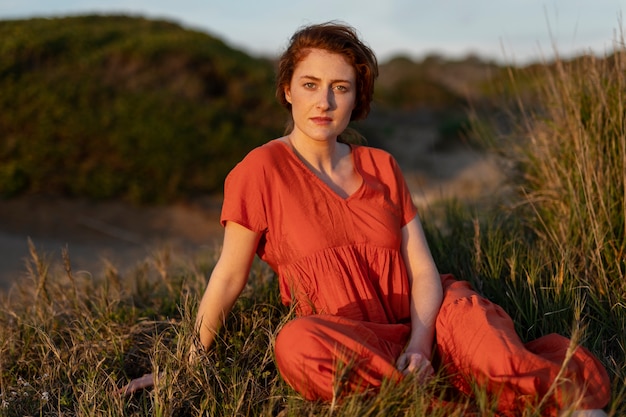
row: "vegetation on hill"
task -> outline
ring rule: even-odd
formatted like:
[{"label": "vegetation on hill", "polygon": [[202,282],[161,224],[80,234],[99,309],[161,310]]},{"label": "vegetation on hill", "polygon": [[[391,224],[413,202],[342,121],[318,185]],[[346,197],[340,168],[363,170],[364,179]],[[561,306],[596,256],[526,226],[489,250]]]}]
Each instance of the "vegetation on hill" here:
[{"label": "vegetation on hill", "polygon": [[0,196],[12,196],[25,192],[46,193],[97,199],[122,198],[135,202],[160,202],[221,189],[226,172],[251,148],[282,132],[286,115],[279,109],[273,97],[274,67],[269,60],[251,57],[206,34],[185,29],[172,23],[120,16],[87,16],[66,18],[0,22]]},{"label": "vegetation on hill", "polygon": [[448,111],[466,107],[474,99],[481,100],[486,96],[485,85],[499,74],[500,67],[492,63],[482,61],[478,58],[472,55],[460,60],[451,60],[435,55],[431,55],[418,62],[407,57],[398,56],[380,66],[380,77],[377,87],[377,102],[388,107],[404,109],[427,108],[436,111]]}]

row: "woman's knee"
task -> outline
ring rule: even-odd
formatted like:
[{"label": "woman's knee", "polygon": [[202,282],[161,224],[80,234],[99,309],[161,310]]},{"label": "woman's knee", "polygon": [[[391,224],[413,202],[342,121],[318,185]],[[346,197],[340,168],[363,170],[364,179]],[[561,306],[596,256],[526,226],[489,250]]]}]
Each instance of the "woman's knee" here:
[{"label": "woman's knee", "polygon": [[275,343],[275,351],[277,357],[281,356],[292,356],[305,353],[303,347],[311,343],[312,341],[312,326],[309,319],[306,317],[301,318],[297,318],[287,323],[278,333]]},{"label": "woman's knee", "polygon": [[328,399],[332,394],[330,390],[332,385],[332,354],[320,340],[315,330],[318,325],[315,320],[308,317],[301,317],[293,320],[284,326],[277,335],[275,346],[275,356],[278,369],[286,382],[308,399],[314,400],[319,399]]}]

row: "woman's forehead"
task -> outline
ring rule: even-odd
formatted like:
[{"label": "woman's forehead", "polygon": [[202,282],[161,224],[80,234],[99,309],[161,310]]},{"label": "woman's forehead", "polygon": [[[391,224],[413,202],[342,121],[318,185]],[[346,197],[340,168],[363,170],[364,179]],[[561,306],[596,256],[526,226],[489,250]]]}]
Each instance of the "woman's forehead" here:
[{"label": "woman's forehead", "polygon": [[298,63],[295,68],[294,76],[309,76],[317,78],[321,78],[322,74],[326,78],[331,78],[344,79],[350,81],[354,80],[355,76],[355,71],[344,55],[337,53],[328,51],[321,49],[310,49],[302,59]]}]

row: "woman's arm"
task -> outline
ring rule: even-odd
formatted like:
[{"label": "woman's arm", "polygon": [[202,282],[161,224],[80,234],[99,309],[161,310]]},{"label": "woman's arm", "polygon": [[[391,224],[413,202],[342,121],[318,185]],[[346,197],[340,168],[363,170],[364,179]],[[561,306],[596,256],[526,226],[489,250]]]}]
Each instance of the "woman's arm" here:
[{"label": "woman's arm", "polygon": [[435,322],[443,297],[443,293],[439,273],[436,267],[430,251],[418,216],[416,215],[402,230],[402,253],[406,266],[411,289],[410,297],[411,319],[411,335],[404,352],[398,359],[397,364],[398,368],[406,373],[415,372],[423,372],[432,373],[430,362],[434,334]]},{"label": "woman's arm", "polygon": [[261,233],[254,232],[236,223],[230,221],[226,223],[222,252],[212,273],[206,289],[199,306],[196,321],[196,329],[199,333],[200,342],[206,350],[213,341],[215,336],[235,302],[246,285],[252,262],[254,258]]},{"label": "woman's arm", "polygon": [[[246,284],[251,266],[257,247],[261,235],[233,222],[226,222],[223,246],[218,262],[212,272],[210,279],[199,306],[196,321],[196,329],[199,333],[199,339],[206,350],[212,343],[219,328]],[[123,395],[130,395],[143,389],[152,387],[155,383],[155,374],[151,373],[133,380],[117,391]],[[195,346],[192,346],[190,361],[195,355]]]}]

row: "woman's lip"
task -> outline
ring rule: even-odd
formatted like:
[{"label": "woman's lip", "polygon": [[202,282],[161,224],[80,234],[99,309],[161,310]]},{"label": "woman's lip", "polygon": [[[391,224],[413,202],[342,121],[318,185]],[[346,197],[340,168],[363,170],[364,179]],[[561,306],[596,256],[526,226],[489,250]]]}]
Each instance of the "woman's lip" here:
[{"label": "woman's lip", "polygon": [[326,117],[312,117],[311,120],[315,123],[322,124],[326,124],[331,122],[332,120],[332,118]]}]

